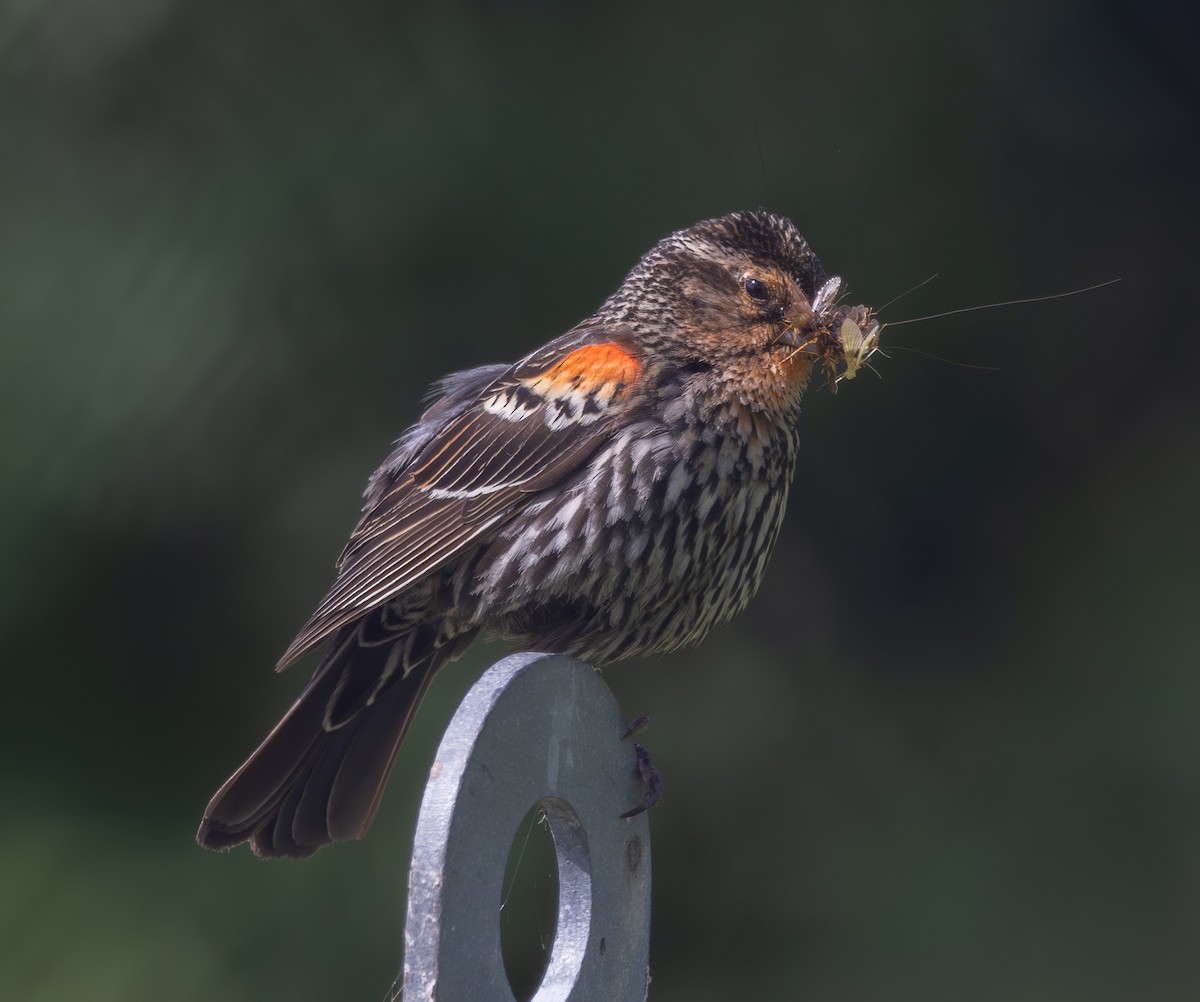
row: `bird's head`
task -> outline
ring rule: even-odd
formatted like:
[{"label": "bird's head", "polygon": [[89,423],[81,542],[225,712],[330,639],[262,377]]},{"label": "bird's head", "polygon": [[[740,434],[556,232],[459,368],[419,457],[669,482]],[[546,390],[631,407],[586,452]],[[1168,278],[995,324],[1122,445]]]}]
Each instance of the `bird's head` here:
[{"label": "bird's head", "polygon": [[629,327],[645,350],[675,367],[702,368],[715,372],[726,391],[747,405],[780,418],[794,414],[814,364],[822,361],[831,372],[845,357],[839,334],[843,320],[851,316],[865,329],[872,312],[866,307],[838,307],[839,278],[829,278],[817,257],[790,219],[763,210],[737,212],[698,223],[665,237],[645,255],[596,315],[601,319]]}]

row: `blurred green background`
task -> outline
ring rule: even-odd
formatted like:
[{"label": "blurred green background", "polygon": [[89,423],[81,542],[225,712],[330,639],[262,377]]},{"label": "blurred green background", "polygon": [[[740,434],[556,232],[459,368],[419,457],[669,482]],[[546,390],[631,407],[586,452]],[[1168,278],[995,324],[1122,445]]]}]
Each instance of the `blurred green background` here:
[{"label": "blurred green background", "polygon": [[0,433],[4,473],[0,615],[5,663],[0,870],[0,998],[16,1000],[381,999],[396,969],[414,809],[438,739],[464,689],[502,650],[480,646],[440,678],[409,738],[370,838],[291,864],[204,853],[191,841],[205,801],[290,703],[306,668],[276,678],[270,667],[326,587],[365,482],[433,379],[454,368],[517,357],[585,316],[659,236],[708,216],[761,204],[791,216],[855,300],[880,305],[936,272],[939,278],[884,311],[890,321],[1122,279],[1090,295],[894,327],[884,342],[1000,371],[972,370],[899,350],[834,395],[815,387],[802,420],[804,458],[767,585],[748,613],[694,651],[605,673],[626,711],[654,718],[645,739],[665,777],[667,801],[653,813],[655,892],[652,999],[1192,1000],[1200,983],[1200,483],[1197,357],[1200,94],[1195,26],[1173,19],[1183,4],[1054,0],[657,6],[192,0],[23,1],[0,7]]}]

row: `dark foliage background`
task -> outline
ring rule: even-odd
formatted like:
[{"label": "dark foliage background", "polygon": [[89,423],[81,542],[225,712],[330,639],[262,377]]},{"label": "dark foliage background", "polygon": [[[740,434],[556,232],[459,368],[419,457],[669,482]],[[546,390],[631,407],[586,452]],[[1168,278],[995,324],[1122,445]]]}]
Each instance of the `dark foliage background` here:
[{"label": "dark foliage background", "polygon": [[813,390],[803,420],[805,458],[766,588],[748,613],[697,651],[606,673],[626,709],[655,719],[646,739],[666,777],[668,801],[654,813],[654,999],[1186,999],[1200,981],[1200,699],[1196,235],[1200,94],[1194,26],[1172,19],[1184,5],[1128,0],[798,4],[603,5],[141,0],[31,2],[0,14],[0,439],[4,474],[0,613],[5,661],[0,899],[0,996],[9,999],[380,999],[398,965],[402,894],[416,802],[437,740],[463,690],[500,650],[479,648],[439,680],[409,741],[370,839],[292,865],[202,853],[191,841],[204,801],[290,701],[302,677],[270,667],[326,585],[365,480],[434,378],[456,367],[515,357],[585,316],[657,237],[711,214],[763,204],[792,216],[856,299],[879,305],[937,271],[941,277],[886,311],[890,320],[1122,279],[1089,295],[893,328],[886,341],[1001,371],[973,371],[901,351],[837,394]]}]

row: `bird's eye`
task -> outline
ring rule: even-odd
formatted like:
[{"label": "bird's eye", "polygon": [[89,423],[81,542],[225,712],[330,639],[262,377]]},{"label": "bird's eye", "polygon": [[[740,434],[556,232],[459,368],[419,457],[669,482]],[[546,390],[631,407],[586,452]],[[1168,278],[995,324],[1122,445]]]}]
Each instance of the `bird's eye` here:
[{"label": "bird's eye", "polygon": [[751,299],[761,302],[766,302],[769,298],[769,292],[766,285],[762,280],[755,278],[748,278],[744,280],[743,286],[746,293]]}]

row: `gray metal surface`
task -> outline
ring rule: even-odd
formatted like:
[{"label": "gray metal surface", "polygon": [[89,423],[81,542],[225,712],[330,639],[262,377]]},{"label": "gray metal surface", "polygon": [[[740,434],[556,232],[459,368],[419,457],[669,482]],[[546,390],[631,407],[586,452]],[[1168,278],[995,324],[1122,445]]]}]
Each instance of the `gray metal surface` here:
[{"label": "gray metal surface", "polygon": [[519,824],[532,805],[540,804],[546,813],[557,856],[559,895],[557,926],[548,967],[533,1002],[643,1002],[647,992],[650,901],[650,842],[647,815],[619,819],[643,795],[631,742],[621,740],[627,724],[610,690],[592,667],[562,655],[515,654],[493,665],[464,698],[441,742],[422,801],[410,871],[403,982],[405,1002],[513,1002],[501,954],[500,910],[505,863]]}]

